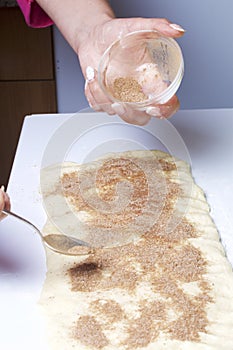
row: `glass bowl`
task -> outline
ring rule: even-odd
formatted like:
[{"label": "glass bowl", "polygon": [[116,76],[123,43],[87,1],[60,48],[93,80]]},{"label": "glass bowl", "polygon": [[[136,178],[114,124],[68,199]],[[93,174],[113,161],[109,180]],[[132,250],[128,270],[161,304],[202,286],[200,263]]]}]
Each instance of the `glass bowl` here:
[{"label": "glass bowl", "polygon": [[162,104],[167,102],[176,92],[179,87],[183,77],[184,71],[184,64],[182,52],[177,42],[171,38],[165,37],[157,31],[143,30],[129,33],[111,44],[104,53],[100,61],[98,69],[98,81],[101,88],[109,99],[114,102],[130,104],[134,109],[143,110],[153,104]]}]

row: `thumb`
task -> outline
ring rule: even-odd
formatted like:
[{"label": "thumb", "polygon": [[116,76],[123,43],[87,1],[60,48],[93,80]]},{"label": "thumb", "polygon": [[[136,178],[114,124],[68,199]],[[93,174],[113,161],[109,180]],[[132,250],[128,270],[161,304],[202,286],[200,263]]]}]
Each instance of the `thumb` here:
[{"label": "thumb", "polygon": [[5,191],[4,186],[1,186],[0,191],[0,211],[4,209],[4,208],[8,210],[10,210],[10,199],[8,195]]},{"label": "thumb", "polygon": [[1,189],[0,190],[0,212],[3,208],[4,210],[4,201],[5,203],[4,199],[4,195]]},{"label": "thumb", "polygon": [[178,24],[172,23],[168,20],[163,18],[128,18],[126,19],[121,19],[122,21],[121,32],[121,36],[128,34],[130,32],[144,30],[153,30],[158,31],[165,36],[170,37],[181,37],[185,32],[185,30]]}]

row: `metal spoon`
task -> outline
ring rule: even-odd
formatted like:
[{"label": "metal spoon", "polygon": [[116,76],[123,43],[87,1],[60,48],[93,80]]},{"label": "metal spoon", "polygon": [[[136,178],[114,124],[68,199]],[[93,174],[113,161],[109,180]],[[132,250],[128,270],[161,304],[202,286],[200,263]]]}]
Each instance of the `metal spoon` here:
[{"label": "metal spoon", "polygon": [[43,236],[42,232],[33,224],[31,222],[24,218],[8,210],[5,209],[1,212],[7,215],[14,217],[26,223],[32,227],[40,236],[42,240],[48,248],[52,250],[57,253],[59,253],[65,255],[83,255],[88,254],[92,251],[90,245],[87,243],[81,240],[75,238],[71,236],[69,236],[58,234],[50,234]]}]

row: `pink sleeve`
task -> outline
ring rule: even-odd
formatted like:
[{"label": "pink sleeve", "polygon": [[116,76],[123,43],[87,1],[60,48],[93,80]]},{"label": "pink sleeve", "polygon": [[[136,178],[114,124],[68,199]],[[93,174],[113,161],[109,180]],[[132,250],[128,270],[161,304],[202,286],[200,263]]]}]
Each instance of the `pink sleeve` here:
[{"label": "pink sleeve", "polygon": [[50,18],[36,2],[35,0],[17,0],[19,6],[25,18],[26,23],[31,27],[37,27],[39,28],[46,27],[53,24],[53,22]]}]

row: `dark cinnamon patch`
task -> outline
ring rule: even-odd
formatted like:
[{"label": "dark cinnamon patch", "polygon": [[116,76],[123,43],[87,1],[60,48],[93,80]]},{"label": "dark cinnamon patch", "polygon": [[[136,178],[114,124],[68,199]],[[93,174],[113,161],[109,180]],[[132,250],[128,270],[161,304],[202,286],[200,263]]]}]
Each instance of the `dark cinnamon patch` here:
[{"label": "dark cinnamon patch", "polygon": [[72,291],[83,291],[87,292],[92,290],[95,289],[96,285],[101,278],[102,273],[101,270],[101,266],[94,262],[85,262],[76,265],[68,270],[68,273],[70,277],[72,285]]}]

